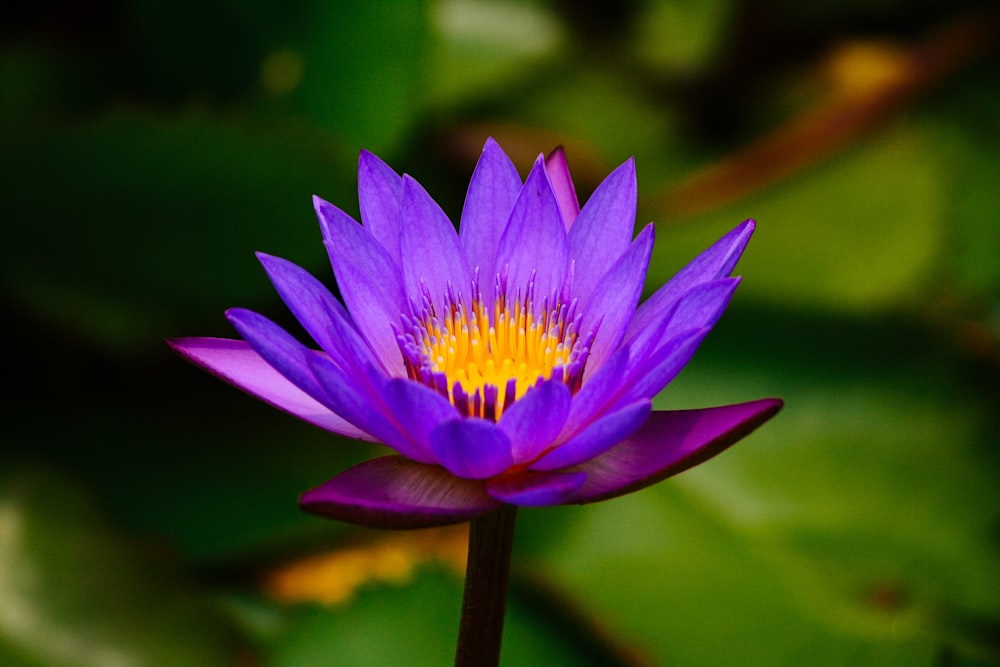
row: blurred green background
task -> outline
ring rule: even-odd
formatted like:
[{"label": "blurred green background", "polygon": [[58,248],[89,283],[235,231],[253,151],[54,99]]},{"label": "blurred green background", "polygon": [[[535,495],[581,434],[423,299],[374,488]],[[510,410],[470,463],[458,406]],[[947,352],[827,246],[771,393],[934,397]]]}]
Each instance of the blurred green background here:
[{"label": "blurred green background", "polygon": [[309,198],[314,192],[356,214],[356,159],[364,147],[421,181],[455,219],[483,139],[495,135],[524,173],[535,155],[564,144],[583,199],[611,168],[635,154],[640,182],[639,223],[658,222],[650,290],[742,218],[756,217],[760,226],[738,271],[745,279],[727,313],[687,370],[657,400],[658,408],[691,407],[781,395],[787,407],[774,421],[716,460],[650,489],[604,504],[520,512],[504,657],[506,665],[1000,665],[1000,56],[996,4],[964,1],[629,0],[625,2],[440,0],[433,2],[126,1],[33,3],[16,0],[0,8],[0,262],[5,384],[0,472],[0,663],[7,666],[348,665],[448,664],[454,649],[461,591],[461,532],[382,533],[323,521],[297,512],[296,494],[374,453],[367,445],[342,441],[263,405],[170,355],[164,336],[232,334],[221,313],[231,305],[248,306],[291,324],[251,253],[259,249],[291,259],[333,284]]}]

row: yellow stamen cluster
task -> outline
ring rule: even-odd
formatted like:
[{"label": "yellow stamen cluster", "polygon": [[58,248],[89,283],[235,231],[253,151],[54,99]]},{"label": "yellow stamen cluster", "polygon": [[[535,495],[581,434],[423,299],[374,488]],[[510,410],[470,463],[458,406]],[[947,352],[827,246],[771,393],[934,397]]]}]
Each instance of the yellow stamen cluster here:
[{"label": "yellow stamen cluster", "polygon": [[[444,389],[450,400],[463,414],[499,419],[505,407],[522,396],[540,379],[548,379],[558,371],[565,382],[570,381],[569,367],[578,355],[577,323],[568,317],[570,310],[564,305],[534,313],[528,303],[517,301],[511,304],[499,296],[494,302],[492,315],[478,299],[470,305],[450,305],[444,313],[425,312],[414,331],[420,352],[422,369],[436,375],[444,374]],[[454,390],[457,382],[462,391]]]}]

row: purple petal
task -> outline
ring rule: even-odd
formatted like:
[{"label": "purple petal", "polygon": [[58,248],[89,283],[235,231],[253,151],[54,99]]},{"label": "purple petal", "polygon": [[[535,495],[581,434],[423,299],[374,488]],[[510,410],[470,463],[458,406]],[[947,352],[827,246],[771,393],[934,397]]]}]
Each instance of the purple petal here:
[{"label": "purple petal", "polygon": [[419,460],[426,462],[436,462],[435,457],[430,452],[429,433],[440,424],[456,417],[457,412],[453,405],[439,393],[415,381],[404,378],[395,378],[386,383],[381,392],[385,404],[391,407],[391,415],[399,423],[401,431],[408,434],[410,439],[422,448],[425,453]]},{"label": "purple petal", "polygon": [[[430,464],[433,460],[425,447],[414,441],[406,431],[401,430],[391,416],[390,409],[384,404],[374,388],[369,388],[373,383],[373,378],[353,378],[323,357],[316,355],[308,359],[308,365],[313,374],[325,391],[327,397],[326,402],[336,412],[353,424],[374,436],[377,440],[408,458]],[[366,390],[358,388],[363,381]]]},{"label": "purple petal", "polygon": [[566,231],[569,231],[580,212],[580,208],[568,165],[562,146],[553,150],[545,160],[545,169],[551,183]]},{"label": "purple petal", "polygon": [[351,324],[349,316],[340,303],[322,283],[305,270],[289,261],[262,253],[257,253],[258,258],[281,297],[295,317],[312,337],[337,365],[346,370],[355,369],[358,364],[379,365],[371,350]]},{"label": "purple petal", "polygon": [[381,529],[408,529],[447,525],[466,521],[498,507],[500,503],[486,493],[482,482],[457,478],[439,467],[414,462],[398,456],[388,456],[367,461],[343,472],[325,483],[302,494],[298,502],[302,510],[329,518]]},{"label": "purple petal", "polygon": [[556,380],[549,380],[530,389],[510,407],[505,409],[497,426],[510,438],[513,461],[519,463],[531,461],[554,442],[561,431],[569,413],[572,395],[564,382]]},{"label": "purple petal", "polygon": [[529,471],[495,478],[487,481],[486,490],[493,498],[508,504],[523,506],[544,506],[562,503],[566,497],[581,486],[586,478],[586,473],[534,472]]},{"label": "purple petal", "polygon": [[430,432],[429,437],[431,449],[441,466],[458,477],[469,479],[485,479],[501,473],[512,465],[511,444],[507,436],[494,424],[478,418],[459,418],[439,425]]},{"label": "purple petal", "polygon": [[515,166],[491,137],[486,143],[471,180],[462,214],[460,229],[460,239],[471,269],[478,270],[480,278],[479,286],[486,304],[493,304],[497,248],[521,189],[521,181]]},{"label": "purple petal", "polygon": [[648,224],[628,249],[603,276],[583,309],[582,331],[590,331],[594,326],[599,326],[588,356],[586,374],[591,374],[600,368],[608,357],[616,350],[639,301],[653,245],[653,224]]},{"label": "purple petal", "polygon": [[703,328],[682,332],[655,351],[649,359],[629,371],[622,386],[623,390],[615,400],[611,409],[618,409],[636,400],[651,398],[661,391],[688,363],[700,344],[710,331],[710,327]]},{"label": "purple petal", "polygon": [[729,275],[735,266],[755,229],[755,220],[749,219],[737,226],[687,265],[648,299],[640,305],[626,333],[624,340],[628,342],[640,331],[650,325],[651,321],[660,319],[678,298],[699,283],[717,279]]},{"label": "purple petal", "polygon": [[609,175],[597,188],[583,207],[568,234],[569,260],[577,267],[574,277],[573,294],[582,301],[586,302],[598,281],[629,248],[635,223],[637,190],[634,160],[630,158]]},{"label": "purple petal", "polygon": [[673,306],[664,313],[661,321],[651,321],[646,329],[642,330],[628,344],[636,353],[632,358],[634,363],[646,365],[646,356],[640,356],[642,350],[648,350],[647,355],[655,354],[668,342],[674,339],[679,333],[713,326],[722,315],[741,279],[736,277],[721,279],[697,285],[675,301]]},{"label": "purple petal", "polygon": [[633,433],[645,422],[651,412],[651,400],[642,399],[613,412],[606,414],[588,426],[570,440],[558,446],[528,467],[532,470],[541,471],[554,470],[576,465],[602,453]]},{"label": "purple petal", "polygon": [[226,316],[240,334],[259,355],[281,375],[304,392],[330,409],[351,421],[349,417],[341,413],[333,407],[323,386],[318,382],[309,365],[309,359],[320,354],[303,345],[278,325],[262,315],[245,309],[233,308],[226,311]]},{"label": "purple petal", "polygon": [[559,438],[565,440],[573,436],[607,407],[616,396],[626,377],[626,372],[629,368],[630,351],[626,348],[619,348],[602,367],[584,382],[580,390],[573,398],[568,419]]},{"label": "purple petal", "polygon": [[362,150],[359,158],[358,177],[358,190],[361,218],[365,227],[384,248],[397,264],[401,264],[400,237],[400,202],[402,191],[402,178],[382,160],[370,152]]},{"label": "purple petal", "polygon": [[720,279],[698,285],[682,295],[677,301],[677,306],[665,331],[665,335],[670,335],[672,331],[676,331],[698,327],[713,326],[724,311],[741,280],[740,276]]},{"label": "purple petal", "polygon": [[404,176],[401,212],[401,249],[404,259],[402,266],[406,294],[412,303],[421,303],[426,287],[435,303],[441,304],[440,300],[450,291],[458,295],[469,295],[472,280],[471,273],[455,229],[441,208],[417,182],[408,176]]},{"label": "purple petal", "polygon": [[499,242],[496,267],[498,272],[508,271],[508,283],[512,289],[523,289],[534,275],[535,294],[539,300],[549,297],[562,287],[567,271],[567,252],[566,233],[553,191],[545,172],[543,158],[539,156],[527,178],[511,214],[510,221]]},{"label": "purple petal", "polygon": [[389,374],[401,376],[405,373],[393,326],[408,309],[400,279],[400,269],[387,252],[370,233],[344,212],[316,196],[314,202],[322,227],[326,245],[341,294],[354,322]]},{"label": "purple petal", "polygon": [[589,475],[582,487],[564,499],[564,503],[590,503],[615,497],[638,490],[706,461],[750,433],[777,413],[784,403],[778,399],[763,399],[745,403],[720,407],[680,411],[654,412],[641,429],[619,445],[574,469]]},{"label": "purple petal", "polygon": [[375,440],[372,436],[360,430],[312,398],[281,375],[244,341],[212,338],[182,338],[167,341],[168,345],[181,355],[227,382],[275,407],[323,429],[351,438],[367,440]]}]

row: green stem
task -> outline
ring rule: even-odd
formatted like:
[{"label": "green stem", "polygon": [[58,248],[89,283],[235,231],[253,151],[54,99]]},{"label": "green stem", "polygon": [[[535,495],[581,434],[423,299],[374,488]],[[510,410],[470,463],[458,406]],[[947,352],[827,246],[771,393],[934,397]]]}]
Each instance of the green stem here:
[{"label": "green stem", "polygon": [[498,665],[506,604],[506,595],[516,515],[516,507],[503,505],[498,509],[471,521],[465,587],[455,663],[456,667],[489,667]]}]

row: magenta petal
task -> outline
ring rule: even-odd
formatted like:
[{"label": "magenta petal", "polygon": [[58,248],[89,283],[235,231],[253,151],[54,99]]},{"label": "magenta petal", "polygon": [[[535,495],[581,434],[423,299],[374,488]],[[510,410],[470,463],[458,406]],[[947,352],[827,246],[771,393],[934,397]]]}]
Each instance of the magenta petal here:
[{"label": "magenta petal", "polygon": [[555,294],[562,286],[566,278],[567,268],[567,252],[566,233],[553,191],[545,172],[543,158],[539,156],[527,178],[511,214],[510,221],[499,242],[496,269],[501,273],[507,268],[510,293],[525,289],[533,276],[537,304]]},{"label": "magenta petal", "polygon": [[298,502],[302,510],[329,518],[381,529],[410,529],[446,525],[464,522],[498,507],[500,503],[486,493],[482,482],[457,478],[439,467],[414,462],[398,456],[388,456],[367,461],[345,471],[325,483],[302,494]]},{"label": "magenta petal", "polygon": [[566,231],[570,230],[580,212],[580,207],[563,148],[560,146],[553,150],[545,160],[545,169],[551,183]]},{"label": "magenta petal", "polygon": [[588,478],[578,491],[571,493],[563,503],[588,503],[604,500],[633,492],[688,469],[711,458],[750,433],[777,413],[784,403],[779,399],[762,399],[750,402],[728,406],[679,411],[654,412],[640,430],[614,448],[578,466],[574,470],[586,473]]},{"label": "magenta petal", "polygon": [[227,382],[275,407],[321,428],[351,438],[369,440],[375,439],[348,422],[308,395],[279,373],[244,341],[212,338],[183,338],[166,341],[169,346],[181,355]]},{"label": "magenta petal", "polygon": [[669,310],[678,298],[699,283],[721,278],[729,275],[735,266],[755,229],[755,220],[749,219],[737,226],[693,260],[649,298],[639,306],[624,338],[627,343],[640,331],[649,326],[652,321],[660,319],[665,311]]},{"label": "magenta petal", "polygon": [[511,446],[509,438],[494,424],[478,418],[461,418],[443,423],[432,430],[429,435],[431,449],[441,466],[456,476],[469,479],[485,479],[501,473],[512,465]]},{"label": "magenta petal", "polygon": [[491,137],[486,143],[471,180],[462,213],[460,228],[460,239],[471,269],[479,272],[480,280],[479,286],[486,303],[493,304],[496,254],[499,241],[507,225],[510,215],[521,189],[521,181],[515,166]]},{"label": "magenta petal", "polygon": [[382,160],[370,152],[362,150],[359,158],[358,175],[358,193],[361,217],[364,226],[385,249],[397,264],[401,262],[400,239],[400,217],[399,212],[402,189],[402,178]]},{"label": "magenta petal", "polygon": [[645,422],[651,412],[651,402],[648,398],[639,400],[609,414],[604,415],[588,426],[570,440],[558,446],[529,466],[529,470],[544,471],[560,469],[579,464],[602,453],[633,433]]},{"label": "magenta petal", "polygon": [[386,370],[393,375],[404,375],[405,371],[393,327],[408,309],[400,277],[400,269],[388,253],[369,232],[344,212],[316,196],[314,202],[340,292],[355,324],[368,342]]},{"label": "magenta petal", "polygon": [[587,300],[600,279],[629,247],[635,223],[637,190],[634,160],[630,158],[609,175],[597,188],[583,207],[568,234],[569,259],[576,267],[574,278],[573,294],[583,302]]},{"label": "magenta petal", "polygon": [[513,461],[519,463],[531,461],[552,444],[563,428],[570,409],[571,399],[571,392],[563,381],[551,380],[542,383],[530,389],[510,407],[505,409],[497,426],[510,438]]},{"label": "magenta petal", "polygon": [[628,249],[601,278],[600,282],[592,293],[583,311],[582,331],[589,331],[599,324],[596,335],[590,347],[585,378],[600,368],[608,357],[617,349],[641,295],[645,277],[653,245],[653,224],[648,224]]},{"label": "magenta petal", "polygon": [[499,501],[509,504],[523,506],[544,506],[562,503],[566,497],[581,486],[586,478],[586,474],[579,472],[570,473],[556,472],[526,472],[490,479],[486,484],[486,492]]},{"label": "magenta petal", "polygon": [[408,176],[404,176],[401,209],[401,250],[405,260],[402,267],[406,293],[411,303],[421,303],[426,288],[436,303],[450,291],[458,295],[469,295],[472,279],[471,272],[454,227],[440,207],[418,183]]}]

